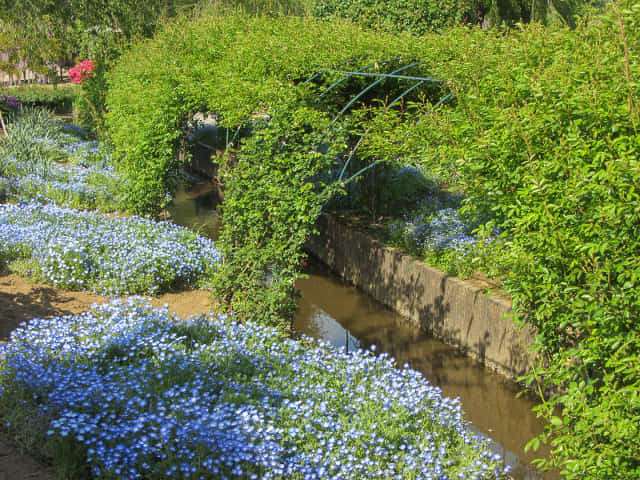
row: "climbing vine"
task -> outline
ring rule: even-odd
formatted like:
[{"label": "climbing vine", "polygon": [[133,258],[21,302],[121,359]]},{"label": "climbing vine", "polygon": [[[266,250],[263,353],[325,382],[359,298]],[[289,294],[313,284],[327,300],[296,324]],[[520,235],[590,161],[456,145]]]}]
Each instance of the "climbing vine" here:
[{"label": "climbing vine", "polygon": [[[382,71],[378,59],[393,58],[383,66],[414,75],[427,75],[428,69],[419,62],[410,62],[407,48],[401,38],[364,32],[357,27],[341,21],[330,26],[310,18],[273,18],[248,17],[226,12],[223,21],[206,17],[193,21],[189,30],[178,24],[169,25],[160,35],[129,52],[113,73],[106,120],[121,169],[134,179],[128,194],[130,208],[138,213],[157,214],[163,206],[166,193],[172,189],[178,168],[177,153],[187,139],[186,128],[195,112],[214,112],[221,125],[233,133],[222,172],[225,192],[221,245],[225,252],[223,264],[213,283],[215,298],[224,307],[244,317],[274,324],[290,321],[296,308],[294,282],[301,272],[302,248],[327,200],[341,188],[336,174],[357,137],[352,131],[367,118],[355,113],[387,95],[395,98],[408,87],[390,79],[372,78],[354,75],[339,83],[345,72],[369,64],[371,73]],[[426,92],[441,91],[431,85],[406,96],[407,101],[418,101]]]}]

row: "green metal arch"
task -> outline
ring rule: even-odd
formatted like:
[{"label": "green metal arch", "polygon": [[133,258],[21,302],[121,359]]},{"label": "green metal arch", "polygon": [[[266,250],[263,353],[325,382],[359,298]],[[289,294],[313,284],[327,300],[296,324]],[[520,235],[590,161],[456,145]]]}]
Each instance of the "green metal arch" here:
[{"label": "green metal arch", "polygon": [[[328,128],[332,128],[340,118],[358,99],[386,79],[394,79],[402,81],[412,81],[413,85],[407,88],[385,107],[385,111],[397,103],[414,90],[427,83],[444,83],[443,80],[435,78],[400,74],[405,71],[422,64],[420,61],[410,63],[396,69],[389,73],[377,72],[370,72],[369,69],[400,60],[400,57],[371,63],[359,69],[353,70],[345,70],[333,69],[318,71],[303,83],[307,83],[321,77],[325,73],[341,73],[342,77],[327,87],[318,97],[317,101],[332,90],[351,78],[358,76],[363,77],[372,77],[376,79],[359,92],[345,105],[331,122]],[[351,161],[370,129],[367,129],[360,137],[351,151],[341,170],[338,181],[343,182],[344,175]],[[347,184],[369,169],[382,162],[384,160],[378,160],[357,172],[343,183]],[[453,93],[448,93],[435,104],[435,109],[453,97]]]}]

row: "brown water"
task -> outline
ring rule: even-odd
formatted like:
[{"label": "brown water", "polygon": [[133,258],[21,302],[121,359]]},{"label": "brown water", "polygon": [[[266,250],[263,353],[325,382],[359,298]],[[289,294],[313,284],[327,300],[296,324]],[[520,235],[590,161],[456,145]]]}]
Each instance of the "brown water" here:
[{"label": "brown water", "polygon": [[[336,346],[344,346],[350,349],[367,348],[375,344],[378,352],[387,352],[401,365],[408,363],[412,368],[421,372],[429,382],[440,387],[445,395],[460,398],[466,418],[476,432],[491,438],[494,450],[502,455],[506,463],[512,467],[512,475],[515,480],[537,480],[558,478],[554,475],[541,474],[531,467],[529,463],[543,452],[525,453],[524,446],[528,440],[541,433],[544,425],[530,410],[536,403],[528,397],[516,398],[519,386],[463,355],[457,350],[413,328],[405,319],[354,287],[346,285],[325,266],[311,258],[306,269],[307,278],[298,280],[297,286],[302,293],[294,324],[297,330],[312,337],[326,340]],[[213,238],[217,238],[220,221],[216,208],[218,204],[210,187],[197,184],[192,190],[177,194],[171,213],[173,220],[177,223],[194,228]]]},{"label": "brown water", "polygon": [[196,183],[188,190],[179,191],[176,195],[172,206],[169,211],[172,220],[180,225],[187,226],[210,238],[217,239],[220,226],[220,216],[217,210],[219,203],[215,190],[210,184],[204,183]]}]

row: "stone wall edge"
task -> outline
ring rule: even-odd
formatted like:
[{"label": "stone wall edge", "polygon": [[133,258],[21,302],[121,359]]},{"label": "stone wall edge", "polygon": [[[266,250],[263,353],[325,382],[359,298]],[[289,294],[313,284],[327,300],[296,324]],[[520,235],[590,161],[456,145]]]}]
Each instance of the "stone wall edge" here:
[{"label": "stone wall edge", "polygon": [[328,214],[322,214],[317,223],[319,235],[310,238],[306,246],[309,251],[344,279],[409,320],[416,327],[458,348],[468,355],[513,380],[529,372],[532,359],[531,347],[536,337],[533,329],[516,325],[512,319],[510,302],[505,299],[486,295],[483,289],[464,280],[450,276],[376,240]]}]

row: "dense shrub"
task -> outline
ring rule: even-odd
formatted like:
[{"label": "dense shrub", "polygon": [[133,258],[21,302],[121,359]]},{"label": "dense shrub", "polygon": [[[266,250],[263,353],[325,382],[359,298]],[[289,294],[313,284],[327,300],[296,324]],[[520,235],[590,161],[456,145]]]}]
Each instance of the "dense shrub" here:
[{"label": "dense shrub", "polygon": [[273,110],[273,120],[254,123],[254,134],[246,142],[233,165],[225,176],[224,224],[222,238],[225,254],[225,261],[213,284],[214,295],[241,317],[250,318],[273,325],[293,318],[296,309],[294,282],[301,268],[304,257],[301,247],[312,232],[314,224],[322,209],[321,196],[316,195],[313,177],[327,168],[328,157],[308,149],[312,139],[320,140],[308,131],[313,122],[322,122],[322,116],[314,117],[318,112],[298,108],[295,115],[289,115],[286,105]]},{"label": "dense shrub", "polygon": [[440,2],[432,0],[395,0],[382,3],[377,0],[312,0],[312,13],[315,17],[331,20],[338,18],[348,19],[367,28],[392,32],[409,32],[415,35],[423,35],[429,32],[442,31],[457,25],[481,25],[485,28],[503,26],[513,26],[518,23],[534,21],[549,24],[574,26],[578,17],[591,10],[601,7],[605,3],[598,0],[590,0],[529,2],[521,0],[455,0],[447,2]]},{"label": "dense shrub", "polygon": [[485,0],[459,0],[448,2],[439,2],[431,0],[396,0],[382,4],[373,0],[314,0],[312,13],[315,17],[327,19],[345,18],[372,29],[391,31],[406,31],[420,35],[460,24],[481,24],[492,3]]},{"label": "dense shrub", "polygon": [[[73,71],[82,71],[82,65],[90,65],[90,74],[85,73],[84,78],[76,76],[75,81],[80,83],[77,96],[73,104],[74,122],[89,130],[95,135],[101,135],[103,131],[103,125],[107,87],[106,72],[111,68],[118,58],[128,47],[127,38],[113,31],[89,30],[81,33],[79,40],[80,44],[77,51],[78,55],[75,66],[68,73],[73,76]],[[150,35],[155,27],[155,24],[146,34]]]},{"label": "dense shrub", "polygon": [[241,324],[234,319],[210,315],[184,320],[169,315],[166,309],[154,309],[144,300],[131,298],[102,305],[80,315],[34,320],[12,333],[12,340],[0,350],[0,416],[12,428],[28,428],[33,442],[45,442],[56,463],[70,472],[89,468],[96,478],[124,479],[209,478],[244,479],[323,478],[360,479],[504,478],[500,457],[467,429],[458,401],[444,398],[439,389],[427,383],[419,373],[408,368],[396,369],[393,360],[361,351],[348,354],[323,344],[282,339],[277,331],[253,323]]},{"label": "dense shrub", "polygon": [[201,0],[196,4],[196,9],[202,12],[206,12],[211,10],[215,10],[223,6],[246,14],[276,16],[299,15],[307,15],[311,8],[311,0]]}]

